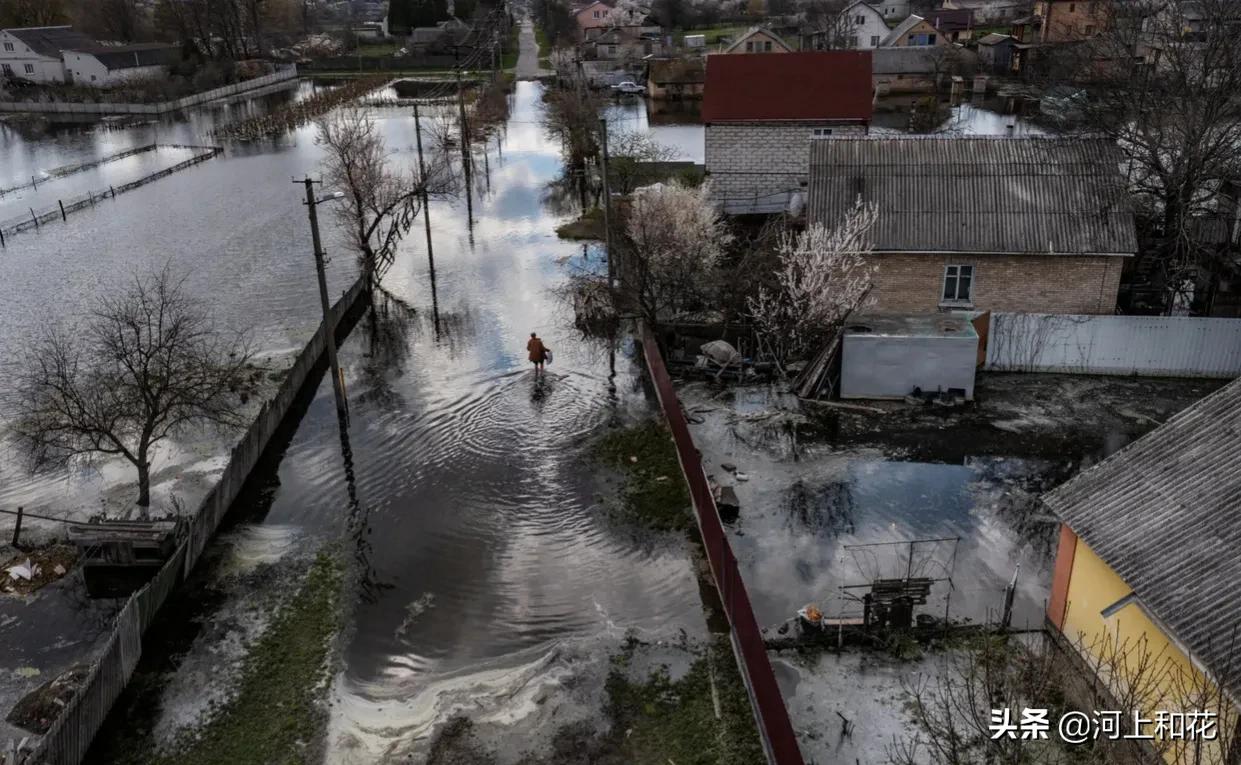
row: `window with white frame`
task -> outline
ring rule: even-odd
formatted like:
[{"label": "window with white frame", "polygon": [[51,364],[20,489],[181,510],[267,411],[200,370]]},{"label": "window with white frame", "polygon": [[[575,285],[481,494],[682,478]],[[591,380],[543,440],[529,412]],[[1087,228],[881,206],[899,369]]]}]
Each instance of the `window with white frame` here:
[{"label": "window with white frame", "polygon": [[31,64],[25,64],[24,69],[26,74],[34,74],[35,70],[34,66]]},{"label": "window with white frame", "polygon": [[812,138],[818,139],[830,137],[833,131],[831,128],[812,128]]},{"label": "window with white frame", "polygon": [[8,75],[12,75],[12,70],[10,65],[6,63],[1,65],[3,74]]},{"label": "window with white frame", "polygon": [[764,48],[764,52],[771,52],[773,48],[773,43],[770,41],[765,41],[763,44]]},{"label": "window with white frame", "polygon": [[878,35],[875,35],[870,37],[870,47],[877,48],[879,44],[880,39]]},{"label": "window with white frame", "polygon": [[10,52],[14,51],[14,47],[13,43],[6,42],[5,44],[4,42],[4,50]]},{"label": "window with white frame", "polygon": [[967,304],[971,303],[973,276],[973,265],[946,265],[944,274],[942,298],[941,303]]}]

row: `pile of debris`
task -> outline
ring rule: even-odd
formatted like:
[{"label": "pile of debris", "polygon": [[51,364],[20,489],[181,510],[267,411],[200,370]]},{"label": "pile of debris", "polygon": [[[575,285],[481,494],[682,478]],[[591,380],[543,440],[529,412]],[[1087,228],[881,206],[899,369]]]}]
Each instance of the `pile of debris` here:
[{"label": "pile of debris", "polygon": [[50,546],[28,552],[19,552],[0,565],[0,576],[4,577],[0,584],[0,592],[16,595],[28,595],[63,577],[72,569],[77,557],[77,550],[71,545],[55,544]]}]

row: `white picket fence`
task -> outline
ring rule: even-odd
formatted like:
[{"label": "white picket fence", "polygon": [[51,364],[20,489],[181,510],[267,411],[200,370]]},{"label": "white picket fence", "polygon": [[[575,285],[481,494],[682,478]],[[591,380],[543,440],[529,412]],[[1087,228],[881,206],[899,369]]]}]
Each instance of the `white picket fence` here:
[{"label": "white picket fence", "polygon": [[996,313],[991,315],[985,369],[995,371],[1053,372],[1085,374],[1229,378],[1241,376],[1241,319],[1180,317]]}]

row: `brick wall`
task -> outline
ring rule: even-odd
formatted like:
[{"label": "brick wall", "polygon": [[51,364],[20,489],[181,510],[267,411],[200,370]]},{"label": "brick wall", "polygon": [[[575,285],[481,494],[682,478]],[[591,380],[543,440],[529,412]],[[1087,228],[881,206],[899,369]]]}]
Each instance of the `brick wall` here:
[{"label": "brick wall", "polygon": [[710,124],[705,127],[705,160],[708,176],[712,183],[712,197],[727,208],[728,201],[808,188],[809,151],[813,128],[831,128],[834,135],[862,135],[867,131],[864,124],[835,124],[824,122],[790,122],[786,123]]},{"label": "brick wall", "polygon": [[967,256],[935,254],[909,255],[871,255],[878,268],[871,294],[874,304],[870,310],[893,313],[932,312],[940,310],[945,265],[969,265],[975,267],[971,292],[972,306],[976,310],[1089,314],[1110,314],[1114,312],[1123,261],[1123,257],[1052,255],[1013,256],[995,255]]},{"label": "brick wall", "polygon": [[1104,3],[1097,0],[1072,1],[1052,0],[1043,4],[1043,26],[1041,32],[1043,42],[1060,42],[1084,39],[1098,32],[1109,23]]}]

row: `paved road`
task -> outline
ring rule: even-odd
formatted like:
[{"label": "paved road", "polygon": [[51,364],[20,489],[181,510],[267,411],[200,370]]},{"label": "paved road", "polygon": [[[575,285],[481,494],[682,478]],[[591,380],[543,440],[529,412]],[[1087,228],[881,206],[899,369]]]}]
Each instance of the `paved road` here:
[{"label": "paved road", "polygon": [[550,70],[539,68],[538,49],[532,22],[528,19],[521,21],[521,29],[519,39],[519,55],[515,69],[517,80],[529,80],[552,74]]}]

